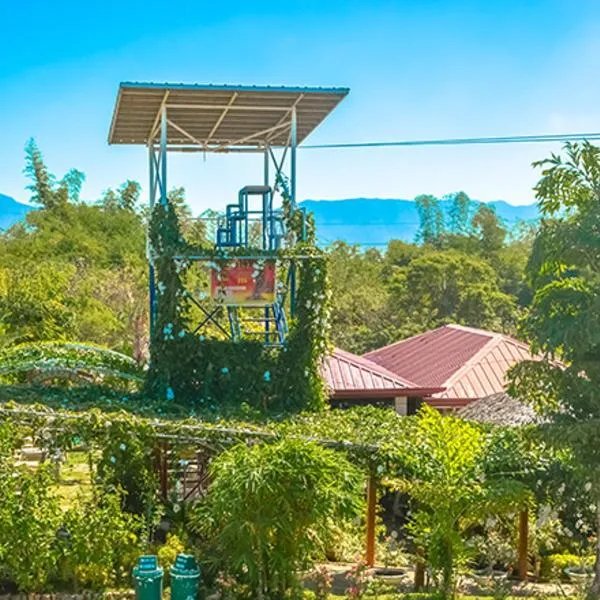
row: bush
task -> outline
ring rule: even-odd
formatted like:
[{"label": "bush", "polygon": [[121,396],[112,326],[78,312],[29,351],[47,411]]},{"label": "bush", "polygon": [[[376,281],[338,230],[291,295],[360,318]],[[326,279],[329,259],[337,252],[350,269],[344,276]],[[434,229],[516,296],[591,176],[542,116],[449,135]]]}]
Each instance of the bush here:
[{"label": "bush", "polygon": [[557,580],[566,578],[565,568],[591,568],[594,566],[595,556],[580,556],[573,554],[554,554],[542,558],[541,572],[540,575],[545,578]]},{"label": "bush", "polygon": [[30,592],[43,590],[56,572],[56,553],[57,531],[60,525],[61,513],[57,497],[52,493],[53,475],[51,469],[43,466],[36,471],[31,471],[24,467],[17,467],[14,462],[3,457],[0,469],[0,568],[3,578],[15,584],[19,590]]},{"label": "bush", "polygon": [[142,521],[137,517],[121,510],[121,494],[99,491],[90,499],[79,498],[77,504],[65,514],[60,556],[61,575],[63,582],[74,588],[104,589],[107,587],[122,584],[127,580],[137,558],[143,552],[139,537],[142,530]]},{"label": "bush", "polygon": [[176,559],[178,554],[185,552],[185,546],[181,539],[176,535],[170,533],[167,537],[166,543],[158,548],[157,553],[159,563],[164,570],[165,582],[168,582],[170,578],[170,570]]},{"label": "bush", "polygon": [[356,516],[361,506],[363,477],[342,455],[309,442],[289,439],[275,443],[251,446],[239,445],[219,456],[211,465],[210,473],[212,481],[206,500],[191,517],[196,531],[207,536],[216,549],[224,572],[249,585],[253,597],[275,598],[299,586],[297,572],[310,567],[315,556],[323,552],[332,535],[332,524],[335,520]]}]

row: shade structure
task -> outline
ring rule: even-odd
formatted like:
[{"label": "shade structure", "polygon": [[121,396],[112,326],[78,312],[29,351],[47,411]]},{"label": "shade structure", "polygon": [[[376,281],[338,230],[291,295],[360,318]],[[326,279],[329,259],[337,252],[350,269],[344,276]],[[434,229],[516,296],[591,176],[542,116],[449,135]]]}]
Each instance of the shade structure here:
[{"label": "shade structure", "polygon": [[159,142],[162,114],[166,111],[167,125],[166,144],[171,147],[184,147],[190,150],[221,152],[270,147],[282,147],[290,145],[292,118],[296,118],[296,141],[299,145],[325,118],[350,91],[345,88],[245,86],[125,82],[120,84],[108,138],[109,144],[135,144],[148,145]]}]

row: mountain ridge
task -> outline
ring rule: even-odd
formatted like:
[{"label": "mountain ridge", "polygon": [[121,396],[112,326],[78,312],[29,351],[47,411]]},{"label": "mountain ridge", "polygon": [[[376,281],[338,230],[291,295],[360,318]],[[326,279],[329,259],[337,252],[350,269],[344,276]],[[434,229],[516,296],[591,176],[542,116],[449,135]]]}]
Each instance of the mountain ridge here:
[{"label": "mountain ridge", "polygon": [[[337,240],[367,246],[385,246],[392,238],[410,242],[414,241],[419,225],[418,212],[414,200],[373,198],[358,197],[335,200],[309,199],[301,201],[299,205],[314,214],[320,244],[325,245]],[[540,217],[536,204],[522,205],[513,205],[501,199],[485,203],[494,207],[498,215],[509,228],[522,221],[529,222]],[[0,193],[0,230],[4,230],[24,218],[27,212],[36,208],[22,203],[7,195]],[[440,200],[440,205],[444,214],[447,216],[451,200]]]},{"label": "mountain ridge", "polygon": [[[331,200],[312,199],[303,201],[298,204],[314,215],[319,243],[325,245],[337,240],[367,246],[384,246],[392,239],[398,239],[408,242],[413,242],[419,227],[419,216],[414,200],[373,198],[347,198],[349,199]],[[501,199],[484,203],[493,207],[502,221],[510,228],[521,222],[530,222],[539,218],[539,212],[536,204],[514,205]],[[441,210],[447,217],[452,200],[440,200]],[[480,202],[473,201],[475,206]]]},{"label": "mountain ridge", "polygon": [[9,227],[23,218],[32,207],[23,203],[19,202],[10,196],[0,193],[0,230],[8,229]]}]

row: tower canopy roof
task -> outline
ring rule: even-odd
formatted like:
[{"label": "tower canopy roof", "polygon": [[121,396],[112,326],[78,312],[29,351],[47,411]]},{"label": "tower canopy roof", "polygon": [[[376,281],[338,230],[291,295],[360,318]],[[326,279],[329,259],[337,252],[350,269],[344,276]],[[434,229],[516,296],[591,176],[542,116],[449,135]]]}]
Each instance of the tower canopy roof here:
[{"label": "tower canopy roof", "polygon": [[166,107],[167,125],[167,146],[181,149],[204,151],[255,150],[266,145],[277,147],[290,145],[292,112],[296,108],[297,128],[297,144],[301,143],[325,118],[350,91],[346,88],[247,86],[125,82],[120,84],[108,138],[109,144],[142,144],[157,143],[160,137],[162,110]]}]

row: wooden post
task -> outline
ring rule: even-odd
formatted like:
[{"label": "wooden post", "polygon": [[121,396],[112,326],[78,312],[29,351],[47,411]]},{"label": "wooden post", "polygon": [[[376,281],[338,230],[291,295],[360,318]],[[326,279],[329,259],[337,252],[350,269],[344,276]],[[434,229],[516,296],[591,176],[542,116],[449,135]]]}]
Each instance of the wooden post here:
[{"label": "wooden post", "polygon": [[168,497],[168,442],[163,442],[160,454],[161,455],[160,470],[159,474],[160,480],[160,487],[161,495],[164,501],[166,501]]},{"label": "wooden post", "polygon": [[367,487],[367,529],[366,552],[366,562],[368,567],[373,567],[375,563],[375,527],[376,519],[377,489],[377,483],[375,475],[371,473],[368,480]]},{"label": "wooden post", "polygon": [[414,591],[418,592],[423,590],[425,586],[425,580],[424,557],[424,552],[422,548],[417,548],[416,551],[417,561],[416,559],[414,578]]},{"label": "wooden post", "polygon": [[528,509],[523,509],[519,515],[519,537],[518,544],[519,578],[520,581],[526,581],[528,572]]}]

